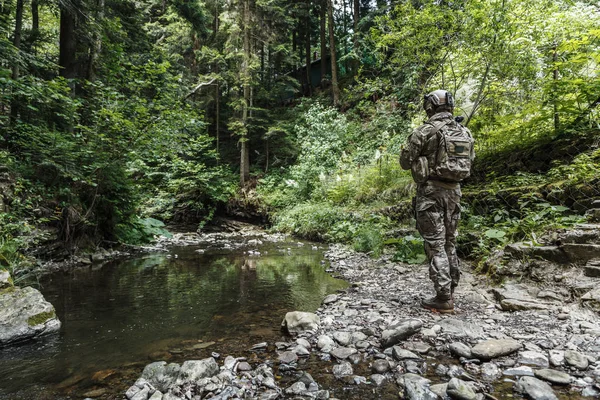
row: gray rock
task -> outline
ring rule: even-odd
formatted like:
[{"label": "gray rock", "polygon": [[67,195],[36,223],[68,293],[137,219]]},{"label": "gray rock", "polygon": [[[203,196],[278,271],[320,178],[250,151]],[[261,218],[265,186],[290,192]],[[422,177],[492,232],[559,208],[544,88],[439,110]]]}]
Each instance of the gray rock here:
[{"label": "gray rock", "polygon": [[408,338],[419,331],[423,325],[421,321],[416,319],[407,319],[409,320],[404,320],[387,328],[387,329],[382,332],[382,343],[384,347],[389,347],[394,345]]},{"label": "gray rock", "polygon": [[374,373],[378,374],[382,374],[389,371],[390,369],[390,364],[388,360],[382,359],[378,359],[373,362],[371,368]]},{"label": "gray rock", "polygon": [[464,357],[468,359],[472,357],[471,351],[470,347],[463,343],[459,342],[453,342],[448,346],[451,353],[455,356],[460,357]]},{"label": "gray rock", "polygon": [[384,375],[378,374],[372,374],[370,378],[374,385],[378,387],[382,385],[386,380],[386,378]]},{"label": "gray rock", "polygon": [[335,344],[334,340],[330,337],[326,335],[322,335],[318,337],[317,347],[323,352],[328,353],[335,348]]},{"label": "gray rock", "polygon": [[535,246],[529,243],[523,242],[518,242],[507,245],[504,250],[508,254],[518,259],[541,259],[562,264],[570,262],[569,256],[560,248],[556,246]]},{"label": "gray rock", "polygon": [[3,290],[0,294],[0,348],[4,345],[36,338],[45,335],[58,332],[60,328],[61,324],[56,316],[54,307],[48,302],[47,302],[39,291],[31,287],[19,288],[15,287],[11,287]]},{"label": "gray rock", "polygon": [[529,376],[533,377],[534,373],[532,368],[527,366],[521,366],[517,367],[509,368],[503,371],[503,374],[509,376]]},{"label": "gray rock", "polygon": [[426,354],[431,350],[431,346],[423,342],[417,341],[415,342],[408,342],[404,343],[404,348],[411,351],[421,354]]},{"label": "gray rock", "polygon": [[252,367],[251,366],[248,362],[244,361],[240,362],[239,362],[237,366],[237,371],[244,372],[248,371],[252,371]]},{"label": "gray rock", "polygon": [[333,338],[336,342],[342,346],[346,346],[350,344],[352,341],[352,337],[350,333],[346,332],[339,331],[333,333]]},{"label": "gray rock", "polygon": [[332,294],[327,296],[326,296],[324,300],[323,299],[323,304],[327,305],[335,302],[338,300],[338,295]]},{"label": "gray rock", "polygon": [[441,399],[443,399],[447,397],[447,391],[448,383],[440,383],[442,384],[438,384],[432,385],[430,386],[430,390],[434,393]]},{"label": "gray rock", "polygon": [[308,387],[312,384],[316,383],[312,375],[307,372],[302,372],[301,376],[299,377],[297,381],[303,382]]},{"label": "gray rock", "polygon": [[550,365],[547,357],[543,354],[539,352],[533,351],[523,351],[519,353],[517,362],[521,364],[532,365],[539,367],[546,368]]},{"label": "gray rock", "polygon": [[499,368],[495,363],[484,363],[481,367],[481,371],[482,379],[485,381],[489,382],[493,382],[495,381],[502,376],[502,373]]},{"label": "gray rock", "polygon": [[163,361],[148,364],[143,371],[141,377],[146,380],[157,389],[163,392],[167,392],[170,387],[174,384],[178,377],[181,369],[180,365],[175,363],[168,364]]},{"label": "gray rock", "polygon": [[363,342],[367,339],[367,335],[366,335],[362,332],[358,331],[352,333],[352,337],[351,342],[355,344],[359,342]]},{"label": "gray rock", "polygon": [[564,361],[564,351],[560,350],[549,350],[549,361],[551,365],[556,367],[561,366],[563,365]]},{"label": "gray rock", "polygon": [[481,326],[474,323],[467,322],[459,319],[448,318],[442,320],[437,323],[441,328],[443,333],[455,337],[461,338],[466,337],[472,339],[484,338],[483,331]]},{"label": "gray rock", "polygon": [[139,391],[132,397],[131,396],[131,400],[148,400],[148,398],[150,394],[150,389],[149,387],[145,387]]},{"label": "gray rock", "polygon": [[563,251],[567,254],[571,262],[585,263],[591,260],[596,258],[600,258],[600,244],[592,244],[586,243],[584,244],[566,243],[561,246]]},{"label": "gray rock", "polygon": [[142,390],[142,389],[137,386],[138,385],[133,385],[126,391],[125,396],[128,397],[126,398],[131,400],[136,394]]},{"label": "gray rock", "polygon": [[13,286],[12,283],[9,272],[5,270],[1,269],[0,270],[0,290],[8,288]]},{"label": "gray rock", "polygon": [[404,388],[404,398],[411,400],[438,400],[437,395],[430,390],[430,380],[424,378],[419,375],[415,374],[408,373],[403,375],[398,379],[398,383]]},{"label": "gray rock", "polygon": [[288,364],[293,363],[298,361],[298,356],[295,352],[291,351],[287,351],[282,353],[281,353],[278,358],[279,362],[284,364]]},{"label": "gray rock", "polygon": [[305,347],[301,345],[298,345],[294,347],[293,352],[294,352],[300,357],[306,357],[310,356],[310,351]]},{"label": "gray rock", "polygon": [[564,372],[550,369],[540,369],[534,371],[535,377],[558,385],[569,385],[573,379],[570,375]]},{"label": "gray rock", "polygon": [[184,362],[181,367],[176,383],[177,385],[181,385],[187,382],[194,382],[204,378],[209,378],[219,373],[219,368],[213,357],[200,360],[189,360]]},{"label": "gray rock", "polygon": [[401,348],[398,346],[393,346],[392,353],[394,358],[399,361],[409,359],[420,359],[420,356],[419,356],[412,352]]},{"label": "gray rock", "polygon": [[332,369],[333,374],[337,379],[341,378],[345,376],[353,375],[354,372],[351,364],[350,363],[345,361],[339,364],[334,365]]},{"label": "gray rock", "polygon": [[533,400],[558,400],[551,387],[545,382],[533,377],[526,376],[521,378],[515,386],[517,390],[525,394]]},{"label": "gray rock", "polygon": [[307,389],[306,385],[302,382],[297,382],[288,387],[285,391],[285,393],[291,395],[301,395],[307,391]]},{"label": "gray rock", "polygon": [[357,353],[357,350],[353,348],[342,347],[338,347],[331,351],[330,354],[337,359],[342,360],[346,359],[352,355]]},{"label": "gray rock", "polygon": [[600,288],[594,288],[583,295],[580,299],[583,306],[600,313]]},{"label": "gray rock", "polygon": [[452,378],[448,383],[447,389],[447,393],[452,399],[459,400],[476,400],[477,396],[473,390],[463,381],[456,378]]},{"label": "gray rock", "polygon": [[161,400],[163,399],[163,395],[160,391],[156,390],[148,400]]},{"label": "gray rock", "polygon": [[589,360],[582,354],[578,352],[570,350],[566,350],[564,355],[566,363],[580,370],[586,370],[589,365]]},{"label": "gray rock", "polygon": [[309,341],[303,338],[300,338],[296,339],[296,341],[297,344],[302,346],[306,348],[306,349],[310,349],[311,347],[311,345]]},{"label": "gray rock", "polygon": [[493,339],[480,342],[471,349],[472,356],[482,360],[487,360],[511,354],[521,349],[522,345],[517,341],[509,339],[501,339],[499,340]]},{"label": "gray rock", "polygon": [[590,386],[588,386],[583,389],[581,393],[582,397],[589,397],[596,398],[596,399],[600,398],[600,389],[596,387]]},{"label": "gray rock", "polygon": [[307,330],[314,331],[318,329],[320,323],[320,319],[316,314],[307,312],[294,311],[286,313],[285,317],[281,324],[282,328],[286,329],[290,334],[295,334],[300,333]]}]

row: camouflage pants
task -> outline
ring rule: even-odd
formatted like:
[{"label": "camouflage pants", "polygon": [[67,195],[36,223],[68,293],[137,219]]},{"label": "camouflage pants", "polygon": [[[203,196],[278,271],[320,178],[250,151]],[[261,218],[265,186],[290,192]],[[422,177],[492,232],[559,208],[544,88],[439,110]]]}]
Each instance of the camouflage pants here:
[{"label": "camouflage pants", "polygon": [[418,186],[416,202],[416,210],[417,228],[424,240],[424,246],[429,264],[429,274],[434,286],[437,296],[442,299],[449,299],[460,278],[459,261],[456,252],[457,224],[460,218],[460,204],[461,192],[459,186],[447,188],[430,182]]}]

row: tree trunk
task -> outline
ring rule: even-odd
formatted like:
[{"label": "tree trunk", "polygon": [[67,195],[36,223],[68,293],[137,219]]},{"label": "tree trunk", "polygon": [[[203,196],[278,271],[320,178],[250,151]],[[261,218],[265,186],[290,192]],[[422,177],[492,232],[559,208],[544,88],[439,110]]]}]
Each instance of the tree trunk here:
[{"label": "tree trunk", "polygon": [[60,5],[60,23],[59,46],[59,57],[60,75],[68,79],[75,78],[77,77],[77,63],[76,59],[77,39],[75,34],[76,22],[76,14],[63,5]]},{"label": "tree trunk", "polygon": [[327,69],[326,58],[327,54],[326,37],[326,25],[327,11],[326,0],[320,0],[320,41],[321,63],[321,67],[320,86],[323,87],[323,81],[327,73]]},{"label": "tree trunk", "polygon": [[356,74],[360,66],[359,43],[359,39],[358,28],[360,17],[360,0],[354,0],[354,4],[353,21],[354,23],[353,27],[354,31],[353,40],[354,52],[357,58],[353,63],[353,73]]},{"label": "tree trunk", "polygon": [[250,7],[249,0],[244,0],[243,31],[243,37],[244,57],[242,67],[243,91],[244,99],[242,113],[242,120],[243,128],[241,140],[240,179],[240,184],[243,188],[249,179],[249,154],[248,131],[247,133],[249,105],[251,100],[250,85],[250,59],[251,55],[250,42]]},{"label": "tree trunk", "polygon": [[[95,75],[95,65],[97,61],[98,57],[101,52],[102,48],[102,40],[101,35],[98,28],[94,28],[95,31],[93,35],[93,42],[90,47],[90,56],[88,61],[87,72],[86,76],[89,81],[93,80]],[[97,21],[100,22],[104,19],[104,12],[105,0],[98,0]]]},{"label": "tree trunk", "polygon": [[31,40],[30,38],[31,46],[33,48],[34,43],[38,40],[39,36],[39,1],[37,0],[32,0],[31,5],[32,21]]},{"label": "tree trunk", "polygon": [[333,12],[333,7],[332,0],[327,0],[328,10],[328,15],[330,51],[331,58],[332,80],[332,90],[334,106],[339,106],[340,100],[340,95],[338,83],[337,68],[337,63],[335,41],[334,31]]},{"label": "tree trunk", "polygon": [[[17,0],[15,22],[15,26],[13,44],[16,49],[20,51],[21,43],[21,37],[23,17],[24,0]],[[19,78],[19,61],[20,57],[15,59],[12,67],[12,79],[15,80]]]},{"label": "tree trunk", "polygon": [[312,95],[311,74],[311,52],[310,29],[310,0],[306,0],[306,7],[305,30],[305,56],[306,68],[305,75],[307,87],[307,92],[308,96]]}]

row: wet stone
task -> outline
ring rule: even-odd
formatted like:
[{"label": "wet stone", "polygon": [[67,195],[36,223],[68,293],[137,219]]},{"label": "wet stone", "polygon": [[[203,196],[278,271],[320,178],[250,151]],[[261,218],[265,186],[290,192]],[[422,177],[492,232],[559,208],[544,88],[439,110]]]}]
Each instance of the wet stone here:
[{"label": "wet stone", "polygon": [[516,367],[507,369],[503,371],[503,374],[509,376],[529,376],[533,377],[534,375],[533,370],[531,367],[525,366],[519,366],[521,367]]},{"label": "wet stone", "polygon": [[540,369],[534,371],[535,377],[549,382],[554,384],[561,385],[568,385],[572,381],[572,377],[568,374],[564,372],[550,369]]},{"label": "wet stone", "polygon": [[447,393],[452,399],[459,400],[476,400],[477,396],[470,386],[463,381],[456,378],[452,378],[448,383],[447,389]]},{"label": "wet stone", "polygon": [[338,331],[333,333],[333,338],[336,342],[342,346],[346,346],[350,344],[352,341],[352,337],[350,333],[348,332],[342,332]]},{"label": "wet stone", "polygon": [[357,350],[352,348],[342,347],[338,347],[331,351],[330,354],[334,357],[341,360],[346,359],[357,352]]},{"label": "wet stone", "polygon": [[408,373],[403,375],[399,379],[399,383],[401,383],[404,389],[404,398],[411,400],[438,400],[438,396],[429,389],[430,381],[422,376],[415,374]]},{"label": "wet stone", "polygon": [[279,362],[284,364],[288,364],[299,361],[298,360],[298,358],[297,354],[291,351],[288,351],[281,353],[278,358]]},{"label": "wet stone", "polygon": [[451,353],[455,356],[460,357],[471,358],[472,356],[470,347],[463,343],[459,342],[454,342],[449,345],[449,349]]},{"label": "wet stone", "polygon": [[372,374],[370,378],[374,385],[378,387],[382,385],[386,380],[386,378],[384,375],[378,374]]},{"label": "wet stone", "polygon": [[447,397],[447,391],[448,383],[440,383],[442,384],[438,384],[432,385],[430,386],[430,390],[434,393],[441,399],[443,399]]},{"label": "wet stone", "polygon": [[528,376],[520,378],[518,382],[515,386],[517,390],[525,394],[533,400],[558,400],[552,389],[550,385],[536,378]]},{"label": "wet stone", "polygon": [[338,379],[342,377],[347,376],[353,375],[354,372],[352,366],[349,362],[342,362],[342,363],[334,365],[332,369],[333,375]]},{"label": "wet stone", "polygon": [[495,363],[484,363],[481,367],[481,373],[483,381],[492,382],[496,380],[502,376],[502,373],[499,368]]},{"label": "wet stone", "polygon": [[391,326],[382,332],[382,343],[384,347],[389,347],[409,338],[411,336],[420,331],[423,324],[420,320],[412,319],[408,319],[410,320],[405,320]]},{"label": "wet stone", "polygon": [[378,374],[382,374],[390,370],[390,365],[389,361],[381,359],[379,360],[375,360],[372,365],[372,368],[371,368],[373,372]]},{"label": "wet stone", "polygon": [[405,348],[410,351],[415,352],[419,354],[426,354],[431,350],[431,346],[423,342],[408,342],[404,344]]},{"label": "wet stone", "polygon": [[416,354],[408,350],[403,349],[398,346],[394,346],[392,352],[393,356],[396,360],[415,359],[420,359],[420,357]]},{"label": "wet stone", "polygon": [[326,353],[328,353],[335,348],[335,341],[330,337],[326,335],[320,335],[318,339],[317,346],[320,350]]}]

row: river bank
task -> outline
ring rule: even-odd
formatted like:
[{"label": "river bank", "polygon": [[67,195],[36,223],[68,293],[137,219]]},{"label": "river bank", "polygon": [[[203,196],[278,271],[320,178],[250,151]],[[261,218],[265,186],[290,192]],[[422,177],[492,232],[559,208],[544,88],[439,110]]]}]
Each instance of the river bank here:
[{"label": "river bank", "polygon": [[[250,398],[329,398],[351,399],[382,398],[434,399],[439,398],[475,399],[523,396],[535,399],[566,399],[595,398],[600,396],[600,321],[598,314],[582,305],[582,292],[578,296],[571,293],[581,280],[581,270],[573,266],[555,270],[543,281],[508,281],[501,287],[494,286],[486,277],[474,274],[469,265],[463,265],[463,275],[455,296],[457,309],[454,315],[435,314],[420,308],[420,299],[433,294],[425,265],[410,265],[393,262],[389,254],[376,259],[333,244],[326,252],[327,271],[348,281],[351,286],[345,291],[325,297],[321,306],[297,335],[276,343],[256,343],[254,350],[260,350],[262,357],[249,364],[246,357],[233,357],[215,366],[208,358],[201,362],[211,364],[212,372],[196,374],[194,379],[181,378],[179,371],[187,365],[172,365],[171,386],[160,386],[168,393],[155,399],[199,398],[236,396]],[[152,398],[152,374],[145,371],[137,385],[132,386],[129,399]],[[597,287],[599,279],[585,277],[585,287]],[[165,376],[166,363],[159,367],[161,378]],[[148,389],[144,397],[140,388]]]}]

